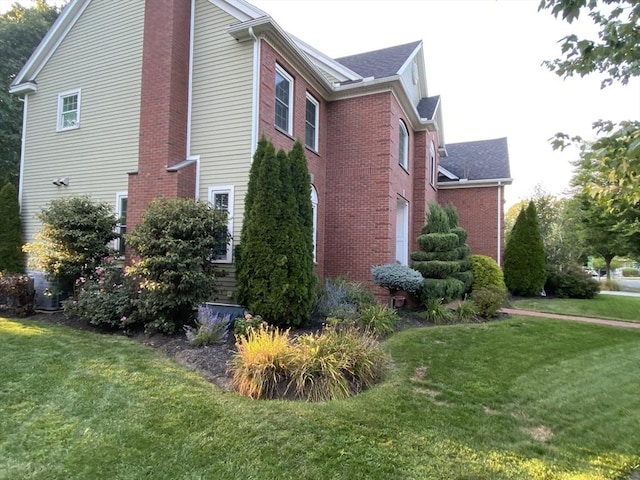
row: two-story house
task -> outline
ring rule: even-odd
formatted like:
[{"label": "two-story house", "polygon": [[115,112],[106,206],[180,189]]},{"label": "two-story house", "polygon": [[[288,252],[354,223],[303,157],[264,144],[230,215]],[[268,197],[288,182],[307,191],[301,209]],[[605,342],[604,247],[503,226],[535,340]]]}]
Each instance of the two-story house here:
[{"label": "two-story house", "polygon": [[[219,260],[233,274],[233,250],[241,231],[249,171],[257,140],[264,134],[278,148],[289,150],[296,138],[303,142],[311,175],[316,269],[319,278],[342,276],[369,283],[371,265],[397,261],[407,264],[424,221],[428,201],[453,202],[457,207],[474,253],[488,254],[499,260],[502,248],[503,190],[510,182],[506,141],[493,142],[497,155],[488,157],[472,148],[476,143],[445,145],[441,100],[427,91],[422,41],[337,59],[330,58],[284,31],[268,14],[243,0],[71,0],[12,84],[11,92],[24,98],[24,120],[20,183],[20,198],[26,241],[30,241],[39,225],[33,216],[55,197],[83,194],[111,203],[119,216],[126,216],[122,229],[135,227],[150,201],[157,196],[198,198],[228,210],[233,241]],[[234,285],[233,275],[226,276],[219,300],[232,300]],[[445,168],[439,168],[445,158],[452,159]],[[487,161],[496,163],[493,168],[482,168]]]}]

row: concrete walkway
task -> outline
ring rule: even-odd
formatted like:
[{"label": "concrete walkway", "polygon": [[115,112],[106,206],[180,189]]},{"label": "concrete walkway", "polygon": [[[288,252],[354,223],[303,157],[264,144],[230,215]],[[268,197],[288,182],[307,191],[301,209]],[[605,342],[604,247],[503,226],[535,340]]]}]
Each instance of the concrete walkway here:
[{"label": "concrete walkway", "polygon": [[555,314],[508,308],[502,308],[501,311],[511,315],[520,315],[527,316],[548,318],[580,322],[613,326],[619,327],[640,329],[640,323],[601,319],[568,315]]}]

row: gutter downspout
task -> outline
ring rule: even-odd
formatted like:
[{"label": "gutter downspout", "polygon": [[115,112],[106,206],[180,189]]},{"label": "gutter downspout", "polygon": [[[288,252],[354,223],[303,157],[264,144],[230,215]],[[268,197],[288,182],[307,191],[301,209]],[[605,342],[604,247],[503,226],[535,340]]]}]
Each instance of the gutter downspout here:
[{"label": "gutter downspout", "polygon": [[24,186],[23,188],[24,180],[24,167],[26,147],[27,118],[28,110],[28,98],[29,94],[25,94],[23,98],[18,99],[23,102],[23,121],[22,125],[21,146],[20,161],[19,176],[18,199],[20,212],[22,212],[23,196]]},{"label": "gutter downspout", "polygon": [[501,266],[501,243],[502,237],[501,233],[502,219],[502,181],[498,181],[498,204],[497,237],[497,262],[498,266]]},{"label": "gutter downspout", "polygon": [[195,159],[196,163],[195,189],[194,196],[195,200],[199,200],[200,194],[200,156],[191,156],[192,125],[193,103],[193,79],[194,57],[195,33],[195,0],[191,0],[190,34],[188,84],[188,111],[186,149],[185,160]]},{"label": "gutter downspout", "polygon": [[259,123],[259,97],[260,75],[260,62],[261,58],[260,53],[260,42],[254,32],[253,27],[249,27],[248,32],[254,42],[253,57],[253,75],[252,98],[252,117],[251,144],[251,163],[257,146]]}]

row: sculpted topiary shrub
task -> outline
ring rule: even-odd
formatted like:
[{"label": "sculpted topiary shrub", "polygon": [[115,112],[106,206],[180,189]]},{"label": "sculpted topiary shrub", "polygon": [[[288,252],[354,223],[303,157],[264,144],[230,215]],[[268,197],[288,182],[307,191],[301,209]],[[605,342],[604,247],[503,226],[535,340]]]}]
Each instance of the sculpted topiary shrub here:
[{"label": "sculpted topiary shrub", "polygon": [[140,281],[140,293],[137,302],[137,313],[147,327],[155,328],[166,333],[171,333],[193,319],[195,306],[211,297],[216,284],[216,272],[212,252],[221,250],[229,241],[226,212],[214,208],[207,204],[187,199],[156,199],[148,207],[141,222],[127,238],[127,245],[134,249],[138,258],[128,270],[128,274]]},{"label": "sculpted topiary shrub", "polygon": [[447,215],[451,229],[450,231],[458,236],[458,247],[452,252],[455,252],[455,257],[454,259],[458,261],[459,267],[458,271],[451,274],[451,276],[459,280],[464,284],[466,293],[471,291],[473,280],[473,274],[471,269],[471,265],[469,261],[470,249],[466,243],[468,236],[467,231],[458,225],[458,214],[455,206],[450,203],[444,206],[444,210]]}]

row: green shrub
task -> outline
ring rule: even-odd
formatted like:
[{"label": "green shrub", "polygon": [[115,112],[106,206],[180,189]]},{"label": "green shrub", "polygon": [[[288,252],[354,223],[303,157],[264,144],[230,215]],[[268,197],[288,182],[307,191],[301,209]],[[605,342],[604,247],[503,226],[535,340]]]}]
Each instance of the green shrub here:
[{"label": "green shrub", "polygon": [[111,206],[103,202],[95,202],[85,196],[55,199],[36,216],[42,223],[42,227],[34,236],[34,241],[25,245],[24,250],[29,254],[28,263],[31,268],[46,273],[48,278],[59,283],[61,287],[71,289],[78,277],[91,275],[104,257],[108,257],[113,253],[109,243],[118,236],[115,232],[116,218]]},{"label": "green shrub", "polygon": [[615,281],[611,279],[607,279],[600,284],[602,289],[602,290],[615,291],[620,291],[620,285]]},{"label": "green shrub", "polygon": [[24,272],[24,261],[22,249],[23,244],[19,202],[17,190],[11,183],[7,183],[0,191],[0,217],[2,220],[2,228],[0,228],[0,272],[11,273],[20,273]]},{"label": "green shrub", "polygon": [[200,306],[198,309],[198,315],[195,328],[190,326],[185,326],[184,328],[187,339],[190,345],[197,346],[205,346],[225,342],[227,335],[227,331],[230,321],[230,314],[222,316],[217,312],[212,312],[207,306]]},{"label": "green shrub", "polygon": [[67,316],[76,316],[85,320],[94,325],[112,329],[128,329],[142,324],[136,313],[135,307],[139,286],[137,282],[125,274],[122,267],[115,264],[111,258],[106,258],[92,273],[77,279],[74,298],[62,302],[64,311]]},{"label": "green shrub", "polygon": [[467,299],[465,299],[456,306],[454,310],[454,315],[458,321],[465,323],[470,321],[474,319],[477,315],[476,308],[473,302]]},{"label": "green shrub", "polygon": [[425,319],[437,325],[451,323],[454,317],[450,309],[445,306],[441,298],[428,298],[424,304],[425,311],[424,309],[423,315]]},{"label": "green shrub", "polygon": [[10,274],[0,272],[0,312],[5,312],[12,315],[23,316],[31,315],[34,311],[35,307],[35,293],[33,279],[25,275],[19,274]]},{"label": "green shrub", "polygon": [[428,299],[436,298],[448,302],[453,299],[457,298],[461,298],[465,290],[464,284],[459,280],[454,278],[440,279],[425,278],[423,284],[423,289],[421,295],[421,300],[424,304]]},{"label": "green shrub", "polygon": [[426,278],[446,279],[454,273],[459,271],[459,264],[455,261],[432,260],[427,262],[413,262],[412,267],[418,271]]},{"label": "green shrub", "polygon": [[216,283],[215,266],[211,253],[224,247],[229,241],[226,212],[212,208],[208,204],[186,199],[156,199],[148,207],[141,222],[127,238],[127,244],[137,252],[139,259],[129,268],[128,273],[140,279],[140,294],[136,306],[147,328],[157,329],[165,333],[171,333],[192,321],[194,308],[211,297]]},{"label": "green shrub", "polygon": [[636,268],[630,268],[626,267],[628,268],[622,268],[622,276],[625,277],[638,277],[639,275],[639,270]]},{"label": "green shrub", "polygon": [[489,285],[495,285],[506,292],[506,286],[505,284],[502,270],[494,259],[488,256],[480,255],[471,255],[469,258],[473,275],[473,281],[472,290],[478,290]]},{"label": "green shrub", "polygon": [[498,313],[508,298],[505,291],[496,285],[487,285],[477,290],[474,290],[471,295],[471,300],[475,308],[477,315],[486,318],[491,318],[496,317]]},{"label": "green shrub", "polygon": [[432,233],[424,234],[424,233],[418,237],[417,242],[419,247],[425,251],[442,252],[453,250],[458,247],[459,240],[458,236],[453,233]]},{"label": "green shrub", "polygon": [[555,268],[549,269],[545,290],[548,295],[554,295],[560,298],[580,298],[585,299],[594,298],[600,289],[600,283],[584,271],[582,267],[575,265],[564,266],[562,270]]},{"label": "green shrub", "polygon": [[392,333],[399,321],[399,317],[396,310],[386,305],[376,304],[363,308],[358,319],[358,325],[378,336],[383,336]]},{"label": "green shrub", "polygon": [[504,260],[504,280],[509,291],[514,295],[535,296],[540,294],[544,286],[547,277],[546,270],[546,256],[538,222],[535,204],[531,201],[526,209],[521,209],[505,247]]},{"label": "green shrub", "polygon": [[268,325],[263,319],[260,315],[254,315],[247,313],[242,317],[236,318],[234,322],[234,334],[237,336],[247,336],[250,330],[257,329],[261,327],[266,328]]}]

